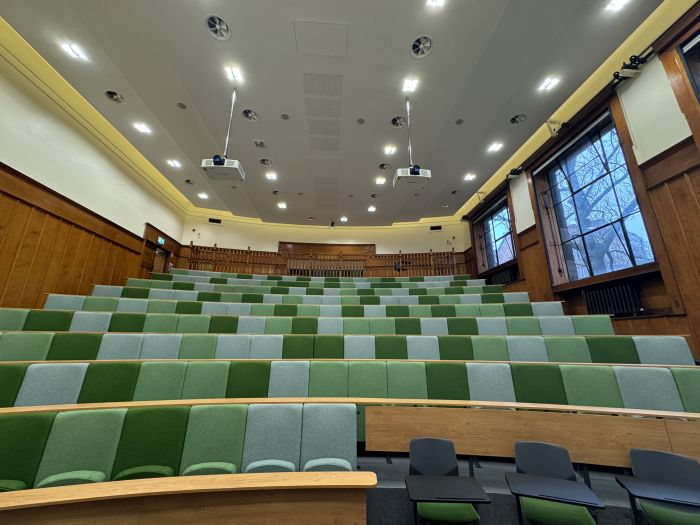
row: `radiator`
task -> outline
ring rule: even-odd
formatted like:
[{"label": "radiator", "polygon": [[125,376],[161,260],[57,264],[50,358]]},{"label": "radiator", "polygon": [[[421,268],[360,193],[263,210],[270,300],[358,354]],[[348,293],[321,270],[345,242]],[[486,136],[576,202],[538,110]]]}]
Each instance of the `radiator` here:
[{"label": "radiator", "polygon": [[641,309],[639,292],[635,285],[623,284],[603,287],[583,291],[584,296],[589,314],[606,314],[620,316],[637,314]]}]

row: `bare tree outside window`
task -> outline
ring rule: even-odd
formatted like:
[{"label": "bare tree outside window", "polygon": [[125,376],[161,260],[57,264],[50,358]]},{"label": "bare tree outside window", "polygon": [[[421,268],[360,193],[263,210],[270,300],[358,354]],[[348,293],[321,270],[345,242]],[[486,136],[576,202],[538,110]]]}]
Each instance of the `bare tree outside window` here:
[{"label": "bare tree outside window", "polygon": [[607,123],[601,128],[588,134],[565,152],[559,155],[547,171],[550,193],[561,240],[561,245],[570,281],[586,278],[653,262],[654,256],[616,131],[612,123]]},{"label": "bare tree outside window", "polygon": [[507,206],[504,206],[488,217],[483,221],[484,239],[487,267],[490,269],[505,263],[515,258],[515,254],[513,246],[510,218]]}]

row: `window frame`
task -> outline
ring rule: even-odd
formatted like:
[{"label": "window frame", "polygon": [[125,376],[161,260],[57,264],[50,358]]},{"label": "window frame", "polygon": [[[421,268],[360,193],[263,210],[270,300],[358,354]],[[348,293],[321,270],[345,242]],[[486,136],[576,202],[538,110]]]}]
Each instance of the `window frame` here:
[{"label": "window frame", "polygon": [[[514,217],[511,202],[511,196],[507,186],[501,191],[497,192],[495,196],[482,204],[481,209],[477,208],[477,213],[476,217],[470,219],[472,234],[472,246],[474,250],[475,258],[476,270],[479,277],[485,277],[497,273],[518,263],[519,248],[517,240],[517,236],[514,229]],[[488,267],[488,259],[486,251],[486,239],[484,229],[485,221],[503,208],[507,210],[510,229],[508,234],[499,237],[500,240],[510,234],[511,240],[511,246],[514,258],[492,267]]]},{"label": "window frame", "polygon": [[[652,242],[647,223],[633,179],[633,174],[611,111],[607,107],[602,113],[598,112],[579,131],[564,143],[548,152],[547,156],[531,171],[537,211],[541,228],[553,288],[574,288],[586,286],[596,282],[608,281],[637,273],[647,273],[650,268],[658,267],[658,256]],[[621,211],[613,177],[613,173],[621,167],[610,169],[606,162],[605,173],[590,181],[567,197],[556,204],[571,198],[579,232],[563,242],[549,172],[558,164],[561,170],[562,160],[583,138],[597,134],[600,139],[600,132],[610,124],[616,132],[638,209],[634,213],[622,215],[612,222],[584,231],[578,218],[579,212],[575,202],[576,193],[595,184],[606,177],[610,177],[611,185],[610,189]],[[585,241],[585,236],[604,228],[611,227],[615,228],[620,227],[631,266],[595,275]],[[654,261],[637,264],[624,220],[638,213],[642,219]],[[564,242],[576,242],[575,238],[583,245],[589,276],[571,280],[564,251]]]}]

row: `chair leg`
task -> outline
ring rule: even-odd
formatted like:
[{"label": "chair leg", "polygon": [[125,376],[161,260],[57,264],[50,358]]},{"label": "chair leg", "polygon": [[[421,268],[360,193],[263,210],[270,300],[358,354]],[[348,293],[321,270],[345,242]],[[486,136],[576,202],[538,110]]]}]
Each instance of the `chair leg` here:
[{"label": "chair leg", "polygon": [[636,501],[632,494],[628,493],[629,501],[632,514],[633,522],[636,525],[642,525],[642,522],[640,518],[640,513],[637,508]]},{"label": "chair leg", "polygon": [[520,498],[517,496],[515,496],[516,501],[516,505],[518,521],[519,525],[524,525],[524,520],[521,506],[520,502]]}]

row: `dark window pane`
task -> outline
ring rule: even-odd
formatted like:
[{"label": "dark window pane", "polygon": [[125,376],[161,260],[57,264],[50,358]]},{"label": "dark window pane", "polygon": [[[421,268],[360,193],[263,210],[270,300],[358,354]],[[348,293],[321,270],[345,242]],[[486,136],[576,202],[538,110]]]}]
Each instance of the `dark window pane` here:
[{"label": "dark window pane", "polygon": [[619,210],[616,199],[609,176],[607,176],[590,185],[579,192],[575,196],[575,201],[578,212],[580,227],[583,233],[593,230],[620,218]]},{"label": "dark window pane", "polygon": [[593,275],[599,275],[627,268],[633,265],[627,249],[621,225],[618,221],[617,223],[602,228],[584,236]]},{"label": "dark window pane", "polygon": [[583,244],[582,238],[577,238],[562,245],[562,247],[570,281],[572,281],[590,277],[590,273],[586,261],[586,256]]},{"label": "dark window pane", "polygon": [[574,202],[573,198],[569,198],[555,206],[555,212],[561,238],[562,242],[566,242],[573,237],[581,234],[578,224],[578,220],[574,206]]},{"label": "dark window pane", "polygon": [[642,218],[639,212],[628,217],[624,220],[625,226],[636,265],[640,265],[654,262],[654,256],[650,241]]}]

